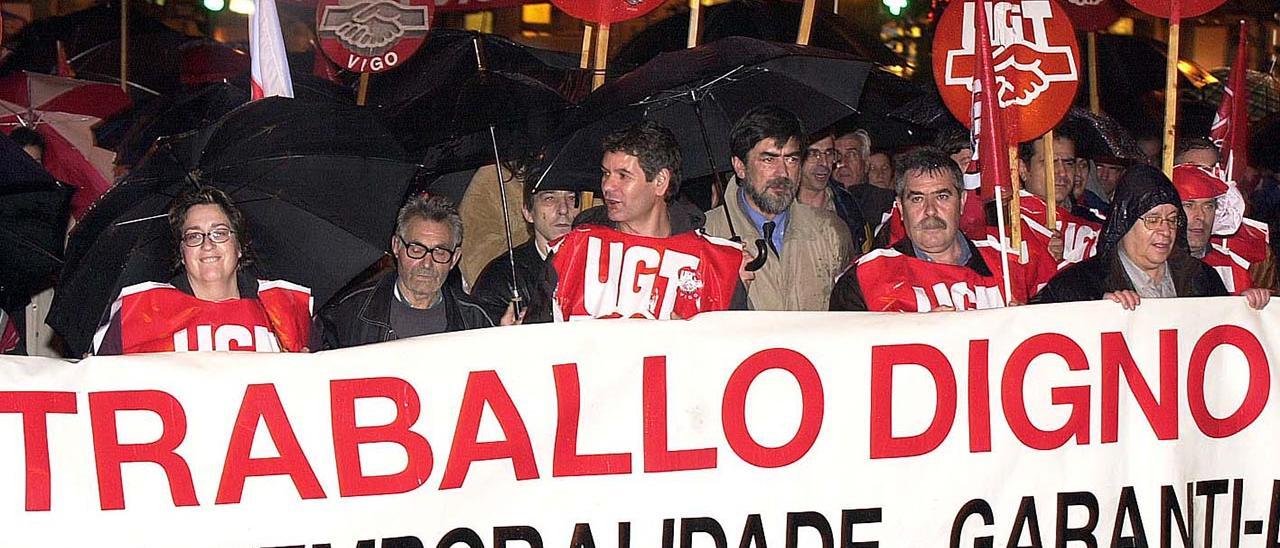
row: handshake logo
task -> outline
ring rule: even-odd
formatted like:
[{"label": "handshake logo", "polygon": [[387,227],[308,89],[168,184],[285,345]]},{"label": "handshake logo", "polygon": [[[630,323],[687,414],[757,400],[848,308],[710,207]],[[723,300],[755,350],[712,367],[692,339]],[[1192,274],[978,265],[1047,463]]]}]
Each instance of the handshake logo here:
[{"label": "handshake logo", "polygon": [[334,36],[348,49],[356,54],[368,57],[381,56],[404,37],[425,35],[429,28],[427,6],[413,6],[399,3],[392,0],[372,0],[343,5],[330,5],[325,7],[317,31],[323,37]]},{"label": "handshake logo", "polygon": [[[1045,26],[1053,16],[1049,2],[1042,0],[1025,0],[1020,3],[998,2],[991,7],[991,25],[996,94],[1001,108],[1030,105],[1055,82],[1073,82],[1079,79],[1072,49],[1069,44],[1051,44]],[[945,85],[966,85],[971,91],[977,88],[977,66],[974,15],[975,3],[966,3],[964,7],[962,46],[946,53]]]}]

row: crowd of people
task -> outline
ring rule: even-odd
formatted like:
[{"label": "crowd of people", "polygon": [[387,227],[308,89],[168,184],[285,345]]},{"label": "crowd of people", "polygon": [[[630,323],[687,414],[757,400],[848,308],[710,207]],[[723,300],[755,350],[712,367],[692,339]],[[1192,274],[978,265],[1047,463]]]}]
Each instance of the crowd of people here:
[{"label": "crowd of people", "polygon": [[[868,129],[838,126],[808,133],[793,113],[767,106],[743,115],[728,135],[732,171],[718,188],[716,203],[705,212],[682,193],[681,151],[673,132],[651,121],[619,129],[604,140],[598,205],[584,202],[581,190],[538,177],[537,170],[480,170],[495,193],[506,192],[527,229],[509,250],[501,234],[500,208],[469,224],[447,197],[415,194],[399,209],[386,267],[325,303],[313,303],[309,290],[285,280],[261,280],[253,276],[254,241],[236,204],[218,188],[194,186],[175,199],[168,214],[175,255],[173,278],[123,287],[93,340],[93,354],[204,350],[317,351],[439,333],[520,324],[600,318],[686,319],[705,311],[748,310],[939,312],[1075,301],[1110,300],[1119,310],[1139,307],[1144,299],[1239,295],[1254,309],[1266,307],[1275,288],[1275,262],[1268,242],[1249,241],[1241,226],[1257,227],[1245,211],[1267,214],[1278,190],[1273,179],[1247,194],[1217,169],[1217,149],[1206,139],[1181,140],[1172,181],[1148,162],[1105,155],[1079,157],[1076,136],[1065,127],[1055,133],[1051,160],[1039,140],[1020,146],[1017,166],[1023,191],[995,196],[966,171],[973,152],[967,132],[941,132],[931,145],[894,150],[877,149]],[[1014,227],[1021,233],[1021,246],[1010,244]],[[22,353],[27,345],[11,343],[9,351]],[[999,217],[1011,224],[1002,235]]]}]

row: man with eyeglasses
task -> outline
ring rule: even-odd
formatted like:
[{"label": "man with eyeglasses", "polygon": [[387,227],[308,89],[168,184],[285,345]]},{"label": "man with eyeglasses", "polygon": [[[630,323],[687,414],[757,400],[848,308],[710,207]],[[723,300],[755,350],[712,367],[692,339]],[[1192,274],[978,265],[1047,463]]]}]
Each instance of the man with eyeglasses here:
[{"label": "man with eyeglasses", "polygon": [[1221,279],[1211,267],[1191,256],[1184,244],[1182,227],[1186,224],[1182,201],[1170,180],[1155,167],[1140,164],[1130,168],[1122,177],[1114,198],[1110,213],[1099,238],[1096,255],[1062,270],[1033,298],[1032,302],[1067,302],[1109,299],[1132,311],[1145,298],[1216,296],[1228,295]]},{"label": "man with eyeglasses", "polygon": [[729,139],[732,165],[735,176],[727,186],[724,206],[707,211],[707,233],[727,238],[738,234],[748,244],[750,253],[761,251],[768,256],[762,267],[756,271],[747,296],[753,310],[826,310],[835,278],[848,264],[851,252],[851,239],[847,225],[833,213],[795,201],[802,155],[800,148],[806,138],[801,123],[794,113],[775,107],[761,107],[748,112],[732,128]]},{"label": "man with eyeglasses", "polygon": [[550,180],[539,181],[539,177],[535,174],[525,178],[521,213],[531,229],[532,238],[514,248],[510,257],[504,253],[493,259],[480,273],[470,295],[494,317],[502,317],[512,300],[513,270],[515,277],[514,286],[520,297],[521,308],[525,310],[522,323],[547,323],[552,321],[552,298],[546,282],[547,264],[550,242],[568,233],[580,210],[577,191]]},{"label": "man with eyeglasses", "polygon": [[1221,278],[1227,291],[1234,295],[1244,295],[1254,308],[1260,308],[1266,305],[1270,297],[1270,290],[1254,287],[1249,272],[1250,262],[1233,252],[1225,246],[1211,241],[1213,230],[1219,211],[1219,201],[1230,188],[1208,168],[1193,164],[1176,165],[1173,171],[1173,182],[1182,200],[1182,208],[1187,219],[1186,230],[1187,243],[1191,255],[1213,268]]},{"label": "man with eyeglasses", "polygon": [[864,241],[868,236],[868,227],[852,194],[832,178],[833,168],[840,155],[835,147],[832,133],[827,129],[809,137],[810,141],[804,152],[804,158],[801,164],[798,191],[795,201],[820,209],[835,213],[847,225],[852,241],[852,249],[855,253],[861,251]]},{"label": "man with eyeglasses", "polygon": [[[396,268],[388,271],[333,301],[318,314],[313,326],[313,348],[333,349],[431,334],[494,326],[491,316],[479,304],[444,282],[461,257],[463,236],[462,221],[455,207],[443,196],[414,196],[400,209],[391,242]],[[515,319],[508,315],[502,322],[511,324]]]}]

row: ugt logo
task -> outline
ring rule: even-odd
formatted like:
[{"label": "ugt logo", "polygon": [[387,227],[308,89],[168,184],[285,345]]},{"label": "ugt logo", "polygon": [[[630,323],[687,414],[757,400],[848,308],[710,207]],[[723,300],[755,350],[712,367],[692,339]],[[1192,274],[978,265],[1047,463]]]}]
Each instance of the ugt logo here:
[{"label": "ugt logo", "polygon": [[[1004,1],[986,4],[990,26],[997,99],[1001,108],[1030,105],[1056,82],[1075,82],[1079,79],[1076,61],[1072,46],[1073,37],[1061,38],[1050,30],[1055,18],[1067,19],[1061,11],[1055,14],[1050,0],[1024,0],[1018,3]],[[963,22],[960,48],[946,51],[944,83],[950,86],[965,86],[972,92],[976,85],[975,74],[977,65],[975,39],[976,32],[975,3],[965,2],[963,6]]]},{"label": "ugt logo", "polygon": [[321,37],[335,37],[348,49],[356,54],[368,57],[377,57],[386,53],[404,36],[423,36],[429,29],[429,13],[427,7],[404,4],[389,0],[370,0],[350,4],[326,5],[316,28]]}]

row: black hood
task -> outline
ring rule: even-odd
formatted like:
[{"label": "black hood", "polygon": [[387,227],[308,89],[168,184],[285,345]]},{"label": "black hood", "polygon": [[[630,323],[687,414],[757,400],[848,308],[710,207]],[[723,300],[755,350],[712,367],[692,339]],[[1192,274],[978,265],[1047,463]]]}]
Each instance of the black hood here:
[{"label": "black hood", "polygon": [[1110,253],[1135,223],[1152,209],[1162,204],[1172,205],[1177,211],[1180,222],[1176,235],[1174,249],[1186,251],[1187,247],[1185,227],[1187,220],[1181,204],[1181,200],[1170,180],[1154,167],[1140,163],[1127,169],[1119,181],[1097,244],[1097,255],[1104,255]]}]

